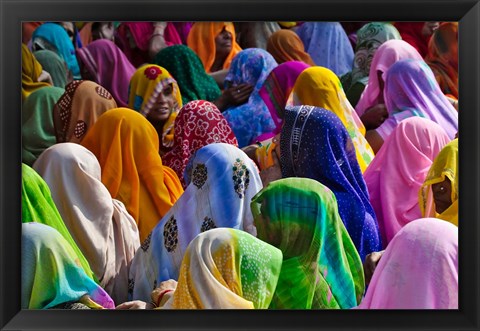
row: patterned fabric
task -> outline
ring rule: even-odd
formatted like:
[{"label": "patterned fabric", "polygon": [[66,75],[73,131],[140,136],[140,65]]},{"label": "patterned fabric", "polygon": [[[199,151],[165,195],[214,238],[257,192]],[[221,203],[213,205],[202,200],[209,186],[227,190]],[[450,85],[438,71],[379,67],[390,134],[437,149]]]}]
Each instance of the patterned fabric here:
[{"label": "patterned fabric", "polygon": [[52,197],[64,222],[70,233],[87,259],[100,284],[115,301],[119,303],[127,301],[128,287],[128,266],[140,244],[137,224],[120,201],[112,199],[108,190],[101,181],[101,168],[94,154],[81,145],[72,143],[59,143],[44,151],[35,163],[34,168],[50,187]]},{"label": "patterned fabric", "polygon": [[284,259],[277,287],[270,308],[277,309],[346,309],[358,306],[364,291],[364,277],[362,263],[355,247],[338,213],[337,201],[333,192],[325,186],[314,180],[306,178],[287,178],[272,182],[253,198],[251,205],[259,238],[277,247],[282,251]]},{"label": "patterned fabric", "polygon": [[53,120],[53,107],[65,91],[61,88],[49,86],[37,90],[31,94],[24,102],[22,106],[22,162],[31,166],[42,152],[47,148],[56,143],[54,123]]},{"label": "patterned fabric", "polygon": [[413,117],[401,121],[384,143],[365,173],[364,178],[369,191],[370,200],[376,214],[384,249],[399,230],[408,223],[421,217],[421,212],[419,206],[418,192],[425,179],[434,159],[440,151],[450,140],[444,130],[437,124],[428,119],[417,117]]},{"label": "patterned fabric", "polygon": [[434,33],[429,43],[428,53],[425,60],[432,70],[444,94],[453,96],[454,98],[458,99],[458,22],[443,22]]},{"label": "patterned fabric", "polygon": [[97,304],[99,309],[107,308],[111,309],[115,308],[114,302],[104,290],[85,274],[84,270],[80,266],[73,249],[57,230],[46,225],[38,223],[23,223],[22,228],[22,252],[21,303],[22,309],[46,309],[54,307],[60,304],[72,301],[79,301],[83,296],[87,295]]},{"label": "patterned fabric", "polygon": [[47,184],[38,173],[26,164],[22,164],[22,223],[33,222],[41,223],[49,226],[57,230],[69,244],[73,250],[79,262],[80,266],[88,276],[95,280],[95,276],[82,252],[78,247],[64,223],[52,198],[50,190]]},{"label": "patterned fabric", "polygon": [[22,102],[33,92],[41,88],[52,86],[46,82],[39,82],[38,79],[41,74],[43,69],[41,64],[39,63],[25,44],[22,44]]},{"label": "patterned fabric", "polygon": [[242,50],[236,41],[236,35],[233,23],[229,22],[197,22],[193,24],[187,39],[187,44],[198,56],[202,62],[206,72],[211,73],[211,68],[215,60],[216,48],[215,39],[224,29],[232,35],[232,47],[223,64],[223,69],[229,69],[233,58]]},{"label": "patterned fabric", "polygon": [[117,105],[111,94],[103,87],[91,81],[75,80],[70,83],[66,86],[65,91],[53,108],[53,120],[55,129],[56,143],[67,142],[80,143],[88,130],[91,128],[101,114],[110,109],[117,108]]},{"label": "patterned fabric", "polygon": [[348,133],[338,117],[330,111],[321,108],[309,106],[297,106],[295,107],[287,107],[284,126],[282,130],[280,142],[280,160],[283,177],[302,177],[314,179],[331,189],[334,193],[338,203],[339,214],[363,261],[366,255],[374,251],[380,251],[382,247],[378,226],[374,212],[369,200],[368,191],[355,155],[355,148]]},{"label": "patterned fabric", "polygon": [[199,57],[188,47],[184,45],[175,45],[163,49],[156,55],[153,62],[158,65],[165,68],[175,79],[180,89],[183,105],[194,100],[201,100],[214,101],[220,97],[221,91],[218,86],[213,77],[207,74]]},{"label": "patterned fabric", "polygon": [[190,158],[197,150],[206,145],[213,143],[227,143],[238,147],[238,142],[230,126],[216,106],[208,101],[199,100],[187,103],[180,111],[174,125],[174,144],[172,150],[162,157],[163,163],[175,171],[180,179],[183,187],[186,188],[186,184],[183,176],[185,168]]},{"label": "patterned fabric", "polygon": [[374,157],[374,152],[365,138],[366,129],[346,97],[341,84],[337,76],[329,69],[317,66],[314,66],[303,71],[297,79],[292,92],[292,101],[293,105],[309,105],[327,109],[336,114],[346,128],[348,133],[354,144],[358,163],[363,173]]},{"label": "patterned fabric", "polygon": [[53,86],[63,88],[68,84],[68,77],[66,64],[55,52],[48,50],[41,50],[33,53],[33,54],[37,60],[41,65],[45,71],[49,73],[51,77],[53,82]]},{"label": "patterned fabric", "polygon": [[170,301],[166,303],[167,308],[176,309],[264,309],[268,308],[276,287],[282,263],[282,256],[281,251],[243,231],[234,229],[221,228],[207,231],[198,235],[187,247],[182,263],[177,287]]},{"label": "patterned fabric", "polygon": [[134,284],[132,295],[134,300],[148,301],[155,282],[159,283],[169,279],[178,279],[180,266],[188,244],[200,233],[202,228],[206,226],[205,219],[209,219],[207,226],[219,228],[223,227],[240,229],[255,235],[256,233],[250,208],[250,202],[253,196],[262,189],[262,183],[255,163],[241,150],[233,145],[222,143],[215,143],[206,146],[198,150],[187,166],[185,180],[188,186],[183,194],[168,213],[164,216],[153,230],[150,244],[146,251],[138,250],[131,265],[130,278]]},{"label": "patterned fabric", "polygon": [[[81,79],[80,70],[75,53],[75,48],[66,31],[62,26],[54,23],[44,23],[34,30],[32,37],[33,50],[47,49],[55,51],[65,62],[72,73],[74,79]],[[48,42],[48,45],[44,44]]]},{"label": "patterned fabric", "polygon": [[88,45],[77,50],[77,55],[79,60],[83,65],[95,82],[102,86],[112,94],[119,107],[128,107],[128,85],[136,69],[129,61],[125,55],[112,41],[105,39],[100,39],[92,42]]},{"label": "patterned fabric", "polygon": [[407,59],[395,63],[388,71],[386,76],[384,93],[386,106],[389,116],[376,130],[381,137],[385,140],[399,123],[406,118],[414,116],[418,116],[430,119],[440,125],[452,140],[458,131],[458,113],[449,100],[445,97],[438,84],[432,71],[424,61]]},{"label": "patterned fabric", "polygon": [[306,52],[303,43],[296,33],[290,30],[286,29],[282,29],[273,33],[268,40],[266,49],[274,58],[279,64],[289,61],[301,61],[309,65],[314,66],[315,64],[310,55]]},{"label": "patterned fabric", "polygon": [[[458,226],[458,204],[459,164],[458,143],[458,139],[454,139],[442,149],[434,160],[432,165],[420,190],[419,195],[419,202],[423,218],[424,217],[435,217],[449,222],[457,226]],[[435,206],[432,195],[431,185],[442,182],[447,178],[450,180],[452,189],[451,196],[452,205],[440,214],[436,213]]]},{"label": "patterned fabric", "polygon": [[140,114],[130,109],[124,108],[117,108],[108,111],[101,115],[93,127],[88,131],[81,144],[95,154],[100,164],[102,171],[102,182],[107,188],[114,199],[120,200],[137,223],[140,234],[140,242],[145,239],[157,223],[173,205],[183,192],[178,176],[170,168],[163,166],[159,152],[159,140],[155,128]]},{"label": "patterned fabric", "polygon": [[458,228],[447,222],[432,218],[425,218],[413,221],[400,230],[387,247],[376,268],[365,296],[358,308],[365,309],[458,309]]},{"label": "patterned fabric", "polygon": [[378,72],[380,72],[383,81],[385,81],[387,70],[396,62],[403,59],[414,59],[421,60],[422,58],[420,54],[409,44],[402,40],[389,40],[382,44],[375,53],[370,68],[370,72],[368,78],[368,83],[365,88],[355,109],[358,115],[360,116],[368,109],[380,103],[383,103],[383,97],[384,93],[380,89],[380,84],[378,78]]},{"label": "patterned fabric", "polygon": [[173,93],[176,103],[171,111],[171,115],[163,126],[161,141],[162,147],[172,148],[173,143],[174,133],[173,131],[175,118],[183,104],[180,90],[176,82],[167,70],[162,67],[155,65],[147,64],[137,69],[130,81],[129,90],[129,100],[128,107],[139,112],[144,116],[147,117],[158,97],[165,87],[172,85],[173,89]]},{"label": "patterned fabric", "polygon": [[295,31],[303,42],[306,51],[311,57],[316,65],[328,68],[334,72],[338,77],[352,70],[352,66],[354,55],[353,49],[346,33],[339,22],[306,22],[299,26]]},{"label": "patterned fabric", "polygon": [[252,85],[254,88],[247,102],[239,106],[233,106],[226,109],[223,114],[233,130],[241,148],[246,146],[255,141],[257,137],[263,134],[272,132],[275,127],[269,111],[259,94],[259,91],[268,75],[277,65],[276,61],[267,51],[257,48],[251,48],[242,51],[237,54],[233,60],[230,69],[224,81],[229,82],[234,86],[245,83]]}]

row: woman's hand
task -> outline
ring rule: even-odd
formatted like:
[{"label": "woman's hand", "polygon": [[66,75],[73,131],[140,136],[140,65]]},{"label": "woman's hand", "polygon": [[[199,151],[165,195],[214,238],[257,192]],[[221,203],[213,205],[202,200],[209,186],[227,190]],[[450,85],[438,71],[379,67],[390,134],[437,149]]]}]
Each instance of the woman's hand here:
[{"label": "woman's hand", "polygon": [[137,300],[133,301],[125,302],[117,306],[116,305],[116,309],[123,310],[145,309],[151,309],[154,307],[151,305],[147,304],[147,303],[140,300]]},{"label": "woman's hand", "polygon": [[275,148],[272,152],[273,165],[265,169],[260,171],[260,177],[262,181],[263,185],[263,187],[266,187],[269,183],[282,178],[282,175],[280,162],[279,157],[277,153],[277,148]]},{"label": "woman's hand", "polygon": [[237,106],[243,104],[248,101],[250,96],[253,91],[253,86],[249,84],[238,84],[240,85],[230,87],[223,90],[222,95],[214,102],[221,112],[225,110],[231,106]]},{"label": "woman's hand", "polygon": [[47,71],[43,70],[42,71],[38,78],[38,82],[46,82],[53,86],[53,81],[50,74]]},{"label": "woman's hand", "polygon": [[376,268],[384,252],[385,251],[382,251],[378,252],[373,252],[367,255],[365,259],[364,265],[365,283],[367,285],[370,283],[371,279]]},{"label": "woman's hand", "polygon": [[360,118],[365,127],[367,131],[369,130],[373,130],[377,128],[387,119],[389,115],[386,107],[384,103],[378,104],[373,107],[366,110],[364,114]]}]

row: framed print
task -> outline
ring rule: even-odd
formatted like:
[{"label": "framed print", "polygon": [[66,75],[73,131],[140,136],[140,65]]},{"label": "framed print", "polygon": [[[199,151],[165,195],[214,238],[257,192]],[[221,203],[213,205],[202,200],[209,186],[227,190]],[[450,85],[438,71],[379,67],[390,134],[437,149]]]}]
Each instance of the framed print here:
[{"label": "framed print", "polygon": [[[411,329],[420,330],[476,330],[480,328],[480,321],[478,316],[479,242],[480,160],[479,114],[480,104],[480,5],[478,0],[402,0],[385,1],[325,0],[231,0],[227,1],[215,0],[139,0],[98,0],[67,1],[63,0],[0,0],[0,46],[0,106],[0,211],[0,255],[0,326],[2,330],[105,330],[109,329],[130,330],[310,330],[322,329],[329,330]],[[153,21],[175,22],[216,21],[247,22],[254,21],[305,21],[345,22],[450,21],[459,23],[458,37],[459,59],[459,91],[460,191],[461,199],[459,213],[459,310],[453,310],[200,310],[104,310],[100,311],[74,310],[21,310],[21,303],[21,190],[22,159],[21,148],[21,56],[22,22],[69,21],[75,22],[128,21],[144,22]]]}]

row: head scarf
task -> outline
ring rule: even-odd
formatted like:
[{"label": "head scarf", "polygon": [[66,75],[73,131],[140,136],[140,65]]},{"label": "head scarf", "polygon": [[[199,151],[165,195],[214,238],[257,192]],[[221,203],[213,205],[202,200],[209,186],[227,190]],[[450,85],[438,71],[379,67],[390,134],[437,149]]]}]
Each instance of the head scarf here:
[{"label": "head scarf", "polygon": [[89,262],[100,284],[118,304],[127,301],[128,285],[128,266],[140,244],[137,225],[120,201],[112,199],[111,195],[101,181],[101,168],[94,154],[81,145],[72,143],[61,143],[52,146],[43,153],[35,163],[34,168],[43,178],[51,189],[52,197],[58,207],[59,212],[73,238]]},{"label": "head scarf", "polygon": [[316,65],[328,68],[334,72],[338,77],[351,71],[354,55],[353,49],[346,33],[339,22],[305,22],[295,31],[303,42],[306,51],[311,57]]},{"label": "head scarf", "polygon": [[282,255],[280,250],[268,244],[241,230],[222,228],[210,230],[200,234],[189,244],[182,262],[178,283],[171,302],[170,308],[175,309],[267,309],[272,299],[277,283],[282,263]]},{"label": "head scarf", "polygon": [[365,181],[369,190],[370,200],[376,214],[382,239],[383,247],[387,246],[397,232],[407,223],[421,217],[421,212],[419,206],[418,192],[434,159],[440,151],[450,140],[444,130],[437,124],[427,119],[419,117],[412,117],[400,122],[389,137],[385,141],[381,148],[364,174]]},{"label": "head scarf", "polygon": [[175,45],[163,49],[156,55],[153,62],[158,65],[165,68],[175,79],[180,89],[183,105],[193,100],[199,100],[214,101],[220,97],[221,91],[214,78],[206,73],[202,63],[197,55],[188,46],[182,45]]},{"label": "head scarf", "polygon": [[458,309],[458,228],[447,222],[432,218],[425,218],[413,221],[400,230],[387,247],[376,268],[363,301],[358,308],[363,309]]},{"label": "head scarf", "polygon": [[289,61],[301,61],[309,65],[315,66],[315,64],[309,54],[305,52],[305,48],[301,40],[296,33],[290,30],[282,29],[275,32],[270,36],[268,40],[266,49],[274,58],[279,64]]},{"label": "head scarf", "polygon": [[186,188],[186,184],[183,176],[185,168],[190,158],[196,151],[202,147],[212,143],[227,143],[238,147],[238,142],[233,132],[228,123],[215,105],[207,101],[199,100],[187,103],[180,111],[175,123],[174,144],[172,150],[165,154],[162,158],[164,164],[174,170],[177,174],[184,188]]},{"label": "head scarf", "polygon": [[90,307],[99,309],[108,308],[115,308],[114,302],[105,291],[90,278],[79,265],[73,249],[57,230],[43,224],[35,223],[24,223],[22,227],[22,252],[21,301],[22,309],[48,309],[63,303],[83,301],[82,297],[87,294],[92,301]]},{"label": "head scarf", "polygon": [[450,95],[458,99],[458,22],[443,22],[434,33],[429,43],[428,53],[425,60],[432,70],[433,71],[443,93],[447,95]]},{"label": "head scarf", "polygon": [[56,143],[55,132],[53,120],[53,109],[55,104],[60,98],[64,92],[64,89],[56,87],[48,86],[33,92],[25,101],[22,106],[22,162],[31,166],[41,153],[47,148]]},{"label": "head scarf", "polygon": [[214,143],[206,146],[198,150],[189,163],[185,172],[185,180],[188,186],[185,191],[172,208],[155,227],[150,235],[142,244],[142,249],[138,250],[132,263],[130,274],[131,292],[133,299],[148,301],[152,290],[162,281],[170,279],[178,279],[180,267],[186,248],[196,235],[209,229],[223,227],[241,229],[256,236],[253,218],[250,207],[250,201],[263,187],[256,165],[243,151],[232,145],[221,143]]},{"label": "head scarf", "polygon": [[423,27],[426,22],[395,22],[394,24],[397,29],[401,35],[402,39],[414,47],[418,51],[422,58],[426,57],[428,50],[428,44],[431,36],[423,36],[422,31]]},{"label": "head scarf", "polygon": [[387,72],[384,91],[386,107],[390,116],[376,130],[384,140],[392,131],[395,126],[404,119],[413,116],[418,116],[430,119],[440,125],[452,140],[458,131],[458,113],[449,100],[445,97],[438,84],[433,73],[427,64],[422,60],[408,60],[397,61]]},{"label": "head scarf", "polygon": [[100,39],[94,41],[87,46],[76,51],[79,59],[94,79],[94,81],[109,91],[113,96],[119,107],[127,107],[128,103],[128,85],[136,69],[129,61],[122,51],[111,41],[106,39]]},{"label": "head scarf", "polygon": [[101,114],[110,109],[117,108],[117,105],[111,94],[103,87],[91,81],[75,80],[66,86],[65,92],[60,98],[53,108],[53,119],[55,130],[56,142],[69,142],[80,143],[87,132],[90,129]]},{"label": "head scarf", "polygon": [[[423,217],[428,217],[433,216],[451,223],[458,226],[458,204],[459,164],[458,143],[458,139],[454,139],[442,149],[434,160],[423,184],[419,192],[419,203]],[[452,189],[451,196],[452,205],[441,214],[436,213],[435,206],[432,195],[431,185],[442,182],[447,178],[450,180]]]},{"label": "head scarf", "polygon": [[242,49],[251,48],[259,48],[266,49],[268,40],[271,35],[275,32],[281,29],[280,25],[276,22],[267,22],[249,21],[247,22],[236,22],[234,23],[237,34],[237,39],[238,43]]},{"label": "head scarf", "polygon": [[337,116],[328,110],[311,106],[286,107],[285,123],[282,129],[280,144],[280,160],[283,177],[302,177],[314,179],[331,189],[334,193],[338,202],[339,214],[363,261],[366,255],[374,251],[380,251],[382,248],[379,230],[374,211],[370,203],[367,188],[355,155],[355,149],[351,139],[345,127]]},{"label": "head scarf", "polygon": [[38,222],[50,226],[58,231],[70,245],[74,252],[79,265],[89,277],[95,279],[94,273],[91,269],[89,264],[85,257],[75,242],[62,219],[52,198],[50,190],[47,184],[37,172],[23,162],[22,167],[22,223],[33,222]]},{"label": "head scarf", "polygon": [[272,133],[276,134],[280,133],[283,122],[285,106],[296,81],[301,72],[310,67],[308,64],[298,61],[288,61],[278,65],[278,66],[273,69],[265,80],[259,91],[260,96],[267,107],[273,120],[275,128]]},{"label": "head scarf", "polygon": [[170,148],[173,144],[174,130],[174,122],[183,104],[179,87],[176,81],[165,68],[156,65],[148,64],[137,69],[130,81],[129,90],[129,108],[133,109],[147,117],[158,96],[164,88],[171,84],[173,88],[173,95],[176,102],[170,116],[163,126],[161,141],[161,146]]},{"label": "head scarf", "polygon": [[125,108],[115,108],[104,113],[87,133],[81,144],[95,154],[100,164],[102,171],[102,181],[109,191],[112,197],[124,203],[127,210],[137,223],[140,234],[140,240],[143,241],[161,218],[166,214],[183,192],[178,176],[169,168],[163,166],[159,152],[159,140],[155,128],[142,116],[133,110]]},{"label": "head scarf", "polygon": [[341,220],[334,194],[330,189],[314,180],[306,178],[288,178],[272,182],[254,197],[251,204],[257,230],[257,237],[277,247],[282,251],[284,259],[277,288],[270,309],[347,309],[357,306],[364,291],[364,277],[362,263],[355,247]]},{"label": "head scarf", "polygon": [[365,111],[379,103],[379,97],[381,93],[377,74],[377,70],[381,72],[383,81],[385,81],[387,70],[395,63],[400,60],[407,59],[414,59],[421,60],[422,58],[420,54],[408,43],[402,40],[389,40],[382,44],[375,53],[371,64],[368,79],[368,83],[365,88],[355,109],[358,115],[362,115]]},{"label": "head scarf", "polygon": [[297,79],[292,94],[292,101],[294,105],[309,105],[327,109],[336,114],[346,128],[354,144],[358,163],[363,173],[374,157],[374,152],[365,138],[365,127],[349,102],[344,92],[338,77],[329,69],[317,66],[306,69],[302,72]]},{"label": "head scarf", "polygon": [[226,58],[223,65],[223,69],[229,69],[232,61],[236,54],[242,50],[236,41],[235,29],[233,23],[229,22],[195,22],[190,31],[187,40],[187,44],[200,58],[207,73],[211,72],[211,67],[215,61],[216,49],[215,39],[224,29],[232,35],[232,47],[230,52]]},{"label": "head scarf", "polygon": [[33,92],[41,88],[51,86],[51,84],[44,82],[39,82],[38,80],[43,70],[42,66],[33,55],[26,45],[22,43],[22,102]]},{"label": "head scarf", "polygon": [[257,48],[250,48],[237,53],[224,80],[230,82],[234,86],[244,83],[251,84],[254,88],[247,102],[239,106],[233,106],[226,109],[223,114],[233,130],[237,138],[240,147],[242,148],[255,141],[257,137],[263,134],[272,132],[275,127],[271,116],[268,109],[259,94],[260,89],[271,71],[277,64],[273,57],[267,51]]},{"label": "head scarf", "polygon": [[[32,36],[32,41],[35,50],[44,49],[48,49],[56,52],[65,62],[72,73],[74,79],[81,79],[79,66],[75,54],[75,48],[66,31],[62,26],[54,23],[45,23],[36,28]],[[44,43],[48,43],[48,46]]]},{"label": "head scarf", "polygon": [[38,62],[40,63],[44,70],[48,72],[51,76],[53,82],[53,86],[63,88],[67,85],[68,81],[68,76],[66,64],[55,52],[48,50],[41,50],[33,53]]}]

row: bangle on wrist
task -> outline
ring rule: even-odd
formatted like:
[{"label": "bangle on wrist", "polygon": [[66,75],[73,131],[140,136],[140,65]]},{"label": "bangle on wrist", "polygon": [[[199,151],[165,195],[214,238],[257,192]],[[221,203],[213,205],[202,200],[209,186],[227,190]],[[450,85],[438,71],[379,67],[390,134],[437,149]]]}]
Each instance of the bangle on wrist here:
[{"label": "bangle on wrist", "polygon": [[166,293],[172,292],[175,290],[171,289],[167,289],[160,292],[160,293],[157,299],[155,304],[157,308],[160,304],[162,300]]},{"label": "bangle on wrist", "polygon": [[151,35],[150,39],[151,39],[157,36],[162,36],[163,38],[164,34],[162,33],[155,33]]}]

